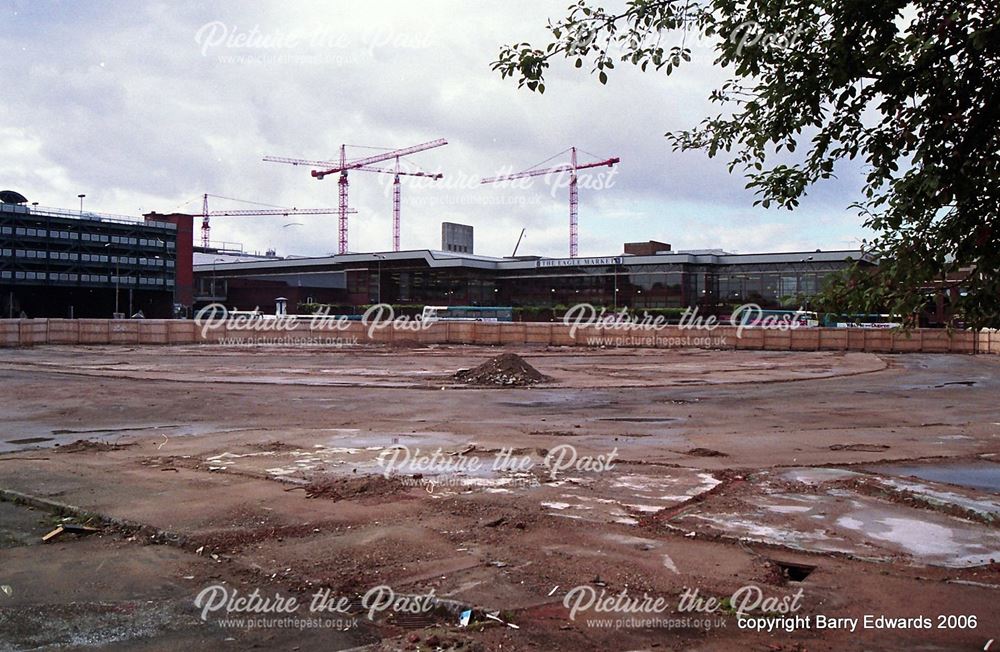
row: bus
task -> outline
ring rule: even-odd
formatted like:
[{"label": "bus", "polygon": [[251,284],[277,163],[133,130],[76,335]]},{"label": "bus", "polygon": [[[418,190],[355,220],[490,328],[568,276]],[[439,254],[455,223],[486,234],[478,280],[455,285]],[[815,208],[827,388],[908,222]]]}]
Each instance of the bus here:
[{"label": "bus", "polygon": [[797,327],[816,327],[820,325],[819,317],[817,312],[801,310],[783,310],[755,309],[747,308],[745,312],[738,312],[722,316],[720,320],[721,324],[732,324],[734,319],[736,325],[743,323],[748,326],[779,327],[793,324]]},{"label": "bus", "polygon": [[886,314],[842,314],[826,313],[823,318],[824,327],[850,328],[888,329],[901,327],[901,323],[895,319],[892,315]]},{"label": "bus", "polygon": [[457,321],[506,322],[513,322],[513,307],[456,306],[424,306],[421,319],[426,321],[431,319]]}]

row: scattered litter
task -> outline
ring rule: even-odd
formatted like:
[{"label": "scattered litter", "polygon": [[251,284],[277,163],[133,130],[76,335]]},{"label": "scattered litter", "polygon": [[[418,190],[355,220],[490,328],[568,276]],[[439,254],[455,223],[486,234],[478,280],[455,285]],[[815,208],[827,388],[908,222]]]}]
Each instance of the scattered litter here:
[{"label": "scattered litter", "polygon": [[462,612],[460,615],[459,625],[462,627],[467,627],[469,624],[471,619],[472,611],[471,609]]},{"label": "scattered litter", "polygon": [[484,613],[485,617],[505,625],[511,628],[519,629],[519,626],[509,622],[502,620],[499,616],[499,611],[492,613]]},{"label": "scattered litter", "polygon": [[54,538],[64,532],[64,529],[62,525],[59,526],[42,537],[42,541],[46,542]]},{"label": "scattered litter", "polygon": [[65,532],[69,532],[79,534],[92,534],[100,531],[99,528],[64,522],[42,537],[42,542],[47,542],[59,536]]}]

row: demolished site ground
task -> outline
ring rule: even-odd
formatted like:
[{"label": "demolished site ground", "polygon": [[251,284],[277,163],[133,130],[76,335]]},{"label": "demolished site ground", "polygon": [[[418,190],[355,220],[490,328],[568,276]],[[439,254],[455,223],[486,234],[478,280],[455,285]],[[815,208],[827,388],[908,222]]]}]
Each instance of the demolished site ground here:
[{"label": "demolished site ground", "polygon": [[[357,348],[94,347],[64,346],[0,351],[2,434],[0,438],[0,650],[103,645],[118,649],[615,650],[676,649],[766,650],[981,649],[999,635],[1000,591],[1000,357],[955,355],[675,350],[512,349],[544,377],[538,382],[465,382],[501,350],[489,347]],[[319,589],[354,598],[348,619],[339,627],[239,627],[194,606],[198,593],[212,585],[309,599]],[[731,599],[710,615],[677,608],[685,591],[722,600],[748,584],[775,598],[801,596],[795,616],[932,618],[932,628],[799,629],[757,632],[739,628]],[[656,626],[600,622],[629,615],[566,609],[566,592],[583,585],[596,593],[661,596],[669,606]],[[388,610],[368,618],[356,598],[379,584],[405,595],[435,594],[434,608],[416,613]],[[389,454],[416,451],[448,461],[451,471],[385,470]],[[613,463],[573,466],[554,475],[544,461],[568,443],[579,457]],[[96,533],[65,531],[41,541],[60,524],[94,526]],[[500,457],[531,460],[520,469],[493,469]]]}]

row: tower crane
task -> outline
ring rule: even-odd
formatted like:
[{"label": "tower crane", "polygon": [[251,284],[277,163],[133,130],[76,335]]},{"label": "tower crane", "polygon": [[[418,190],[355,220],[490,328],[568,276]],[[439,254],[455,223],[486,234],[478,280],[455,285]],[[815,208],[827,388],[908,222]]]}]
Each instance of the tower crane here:
[{"label": "tower crane", "polygon": [[[448,140],[438,139],[433,141],[385,152],[349,161],[346,154],[346,145],[341,145],[339,161],[334,162],[272,156],[265,156],[263,161],[307,166],[318,168],[311,171],[313,177],[320,180],[329,175],[339,173],[338,189],[339,199],[338,250],[340,254],[347,253],[348,237],[348,227],[347,214],[352,211],[348,208],[348,171],[353,170],[394,174],[393,191],[393,251],[399,251],[400,194],[399,176],[420,176],[438,180],[444,176],[439,173],[411,172],[400,171],[399,159],[407,155],[446,145]],[[372,164],[395,159],[395,168],[391,170],[373,167]]]},{"label": "tower crane", "polygon": [[266,206],[270,205],[207,194],[203,194],[201,235],[202,247],[210,248],[210,217],[229,216],[256,216],[279,215],[283,216],[296,215],[327,215],[336,213],[336,209],[328,208],[303,209],[274,207],[268,208],[224,210],[209,210],[209,197],[231,201]]},{"label": "tower crane", "polygon": [[570,152],[570,163],[543,169],[534,168],[511,174],[481,179],[482,184],[492,183],[529,177],[566,172],[570,173],[569,192],[569,227],[570,231],[569,248],[569,258],[576,258],[578,253],[578,193],[577,172],[580,170],[604,166],[611,167],[615,164],[620,162],[620,158],[614,157],[590,163],[579,164],[577,158],[578,148],[572,147],[566,150]]}]

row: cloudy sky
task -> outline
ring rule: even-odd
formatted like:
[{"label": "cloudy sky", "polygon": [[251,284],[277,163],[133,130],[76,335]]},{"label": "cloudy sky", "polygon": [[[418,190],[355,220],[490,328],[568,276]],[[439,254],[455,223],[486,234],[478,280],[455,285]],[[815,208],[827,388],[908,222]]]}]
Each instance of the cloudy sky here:
[{"label": "cloudy sky", "polygon": [[[0,73],[6,85],[0,105],[0,184],[47,206],[75,207],[82,192],[90,210],[131,215],[152,211],[200,211],[202,192],[287,207],[336,207],[337,177],[315,181],[305,168],[262,162],[265,154],[329,160],[346,142],[350,158],[445,137],[449,145],[414,155],[404,164],[415,170],[442,172],[446,177],[437,183],[414,178],[403,180],[402,248],[439,248],[442,220],[475,225],[477,254],[510,255],[522,227],[527,231],[519,254],[568,255],[568,191],[560,179],[501,187],[478,184],[479,178],[528,168],[573,146],[601,158],[620,156],[618,168],[581,178],[580,255],[618,254],[624,241],[657,239],[681,248],[721,248],[741,252],[851,248],[865,235],[848,206],[858,195],[861,179],[858,166],[838,167],[838,179],[815,188],[796,212],[756,208],[741,176],[729,176],[724,159],[672,151],[662,133],[691,126],[716,110],[705,99],[724,74],[710,66],[711,50],[695,47],[696,63],[670,77],[618,68],[607,86],[559,61],[554,64],[544,96],[521,90],[489,69],[502,43],[544,40],[546,19],[559,16],[567,2],[511,1],[344,2],[327,0],[279,2],[1,0]],[[279,254],[320,255],[337,250],[336,215],[294,217],[221,217],[213,220],[212,239],[242,243],[249,252],[275,247]],[[391,246],[391,176],[357,172],[351,174],[351,251],[388,250]],[[212,209],[250,207],[213,198]]]}]

